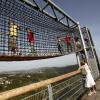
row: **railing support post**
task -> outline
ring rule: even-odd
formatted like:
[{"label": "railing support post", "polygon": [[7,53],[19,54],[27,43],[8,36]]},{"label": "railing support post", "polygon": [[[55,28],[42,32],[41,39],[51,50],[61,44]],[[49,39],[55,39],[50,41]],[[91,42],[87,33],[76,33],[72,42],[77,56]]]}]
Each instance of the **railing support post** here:
[{"label": "railing support post", "polygon": [[88,63],[89,64],[87,51],[86,48],[86,47],[83,36],[79,22],[77,22],[79,31],[81,38],[83,46],[83,48],[85,53],[86,59]]},{"label": "railing support post", "polygon": [[50,83],[48,86],[49,100],[53,100],[53,96],[52,87]]}]

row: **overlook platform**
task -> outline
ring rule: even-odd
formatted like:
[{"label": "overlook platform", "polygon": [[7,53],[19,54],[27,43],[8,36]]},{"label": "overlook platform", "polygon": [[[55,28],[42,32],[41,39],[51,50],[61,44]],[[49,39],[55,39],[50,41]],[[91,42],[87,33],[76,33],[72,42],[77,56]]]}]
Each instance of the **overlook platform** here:
[{"label": "overlook platform", "polygon": [[100,78],[99,78],[96,83],[97,93],[95,94],[90,95],[92,96],[88,96],[87,93],[83,96],[81,100],[100,100]]}]

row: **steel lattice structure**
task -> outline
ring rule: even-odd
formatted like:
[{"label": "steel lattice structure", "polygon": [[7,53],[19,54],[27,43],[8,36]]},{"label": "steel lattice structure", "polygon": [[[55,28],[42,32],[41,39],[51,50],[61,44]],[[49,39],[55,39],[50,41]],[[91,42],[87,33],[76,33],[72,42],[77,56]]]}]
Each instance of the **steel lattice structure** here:
[{"label": "steel lattice structure", "polygon": [[[49,0],[43,0],[45,3],[42,8],[35,0],[32,2],[25,0],[0,0],[0,24],[0,52],[1,60],[22,60],[37,59],[46,58],[64,55],[70,53],[67,51],[67,47],[64,41],[62,41],[63,54],[60,53],[58,49],[57,42],[57,37],[64,38],[65,38],[67,33],[70,33],[71,37],[73,38],[71,43],[72,49],[70,52],[75,52],[75,45],[74,36],[76,33],[78,37],[79,35],[78,26],[76,22],[72,18],[56,5],[52,2]],[[26,28],[29,28],[35,35],[34,52],[32,52],[30,44],[27,39],[27,33]],[[12,46],[10,45],[16,45],[16,54],[12,53],[13,49],[12,47],[10,51],[9,48]],[[49,14],[46,10],[48,6],[50,7],[53,12],[54,15]],[[11,32],[12,34],[16,33],[16,37],[10,36]],[[81,42],[81,38],[79,36],[80,40]],[[77,33],[74,32],[77,30]],[[13,44],[10,43],[13,41]],[[16,27],[18,28],[13,28]],[[11,25],[12,23],[12,27]]]}]

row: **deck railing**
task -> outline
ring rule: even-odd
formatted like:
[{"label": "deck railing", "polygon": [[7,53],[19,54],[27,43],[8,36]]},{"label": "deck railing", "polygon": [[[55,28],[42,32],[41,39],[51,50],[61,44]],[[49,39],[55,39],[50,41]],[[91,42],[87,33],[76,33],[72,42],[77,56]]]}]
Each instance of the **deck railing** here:
[{"label": "deck railing", "polygon": [[4,92],[0,93],[0,100],[3,100],[18,96],[19,96],[26,93],[37,90],[37,89],[41,90],[37,92],[32,92],[35,93],[31,95],[26,97],[22,98],[22,100],[67,100],[65,99],[72,100],[72,99],[75,100],[73,99],[77,100],[75,99],[84,92],[84,90],[82,78],[79,70],[75,71],[56,77],[46,80],[36,83],[31,84],[29,85],[14,89]]}]

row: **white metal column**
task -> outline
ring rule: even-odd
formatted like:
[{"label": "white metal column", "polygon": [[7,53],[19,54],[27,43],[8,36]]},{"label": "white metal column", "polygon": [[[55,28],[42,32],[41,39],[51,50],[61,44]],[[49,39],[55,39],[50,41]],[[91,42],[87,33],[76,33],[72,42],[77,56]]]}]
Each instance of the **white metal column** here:
[{"label": "white metal column", "polygon": [[89,65],[88,56],[85,43],[82,33],[81,28],[79,22],[77,22],[80,35],[82,40],[83,46],[83,47],[87,61],[87,62]]},{"label": "white metal column", "polygon": [[48,86],[49,100],[53,100],[53,96],[52,87],[50,83]]}]

